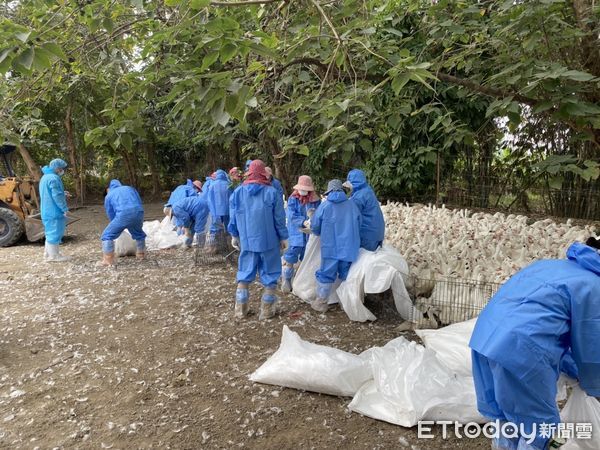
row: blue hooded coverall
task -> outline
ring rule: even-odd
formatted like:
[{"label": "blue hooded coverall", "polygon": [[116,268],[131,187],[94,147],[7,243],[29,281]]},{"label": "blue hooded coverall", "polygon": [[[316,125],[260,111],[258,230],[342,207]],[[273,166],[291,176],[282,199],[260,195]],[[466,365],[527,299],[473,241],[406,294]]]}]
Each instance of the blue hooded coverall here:
[{"label": "blue hooded coverall", "polygon": [[280,181],[277,179],[273,177],[271,180],[271,183],[273,187],[277,190],[279,196],[283,198],[285,196],[283,187]]},{"label": "blue hooded coverall", "polygon": [[319,297],[325,298],[329,295],[319,291],[323,289],[328,291],[339,275],[340,280],[346,280],[352,262],[357,261],[360,247],[360,234],[361,216],[359,210],[352,200],[349,200],[343,191],[332,191],[327,196],[327,201],[322,203],[315,213],[311,221],[311,231],[316,235],[321,237],[321,267],[316,273],[317,280],[322,286],[318,286],[317,293]]},{"label": "blue hooded coverall", "polygon": [[[472,351],[473,371],[479,411],[482,415],[493,420],[508,421],[518,425],[523,424],[526,433],[531,433],[535,424],[554,424],[561,423],[556,401],[557,381],[561,371],[574,378],[579,378],[580,386],[591,396],[600,396],[600,291],[600,255],[594,248],[575,242],[568,248],[566,260],[543,260],[535,262],[518,272],[502,286],[478,318],[470,343]],[[532,445],[543,450],[549,438],[538,435]]]},{"label": "blue hooded coverall", "polygon": [[347,179],[352,185],[352,193],[350,198],[354,201],[362,216],[362,223],[360,231],[361,247],[370,251],[375,251],[383,242],[385,231],[385,226],[383,214],[379,203],[373,190],[367,183],[366,176],[362,170],[354,169],[349,172]]},{"label": "blue hooded coverall", "polygon": [[[173,190],[165,206],[167,207],[171,207],[180,200],[185,198],[194,196],[199,195],[193,184],[192,179],[187,179],[186,184],[178,186]],[[183,224],[176,216],[175,221],[175,225],[179,228],[183,226]]]},{"label": "blue hooded coverall", "polygon": [[219,169],[216,173],[216,179],[213,180],[207,193],[208,197],[208,203],[211,216],[211,221],[210,234],[216,234],[220,231],[226,231],[229,221],[229,198],[232,192],[229,187],[230,183],[227,173],[223,170]]},{"label": "blue hooded coverall", "polygon": [[[202,235],[204,232],[209,213],[208,203],[205,195],[183,198],[173,205],[173,213],[176,218],[179,219],[184,227],[192,229],[194,234]],[[185,245],[190,245],[192,242],[192,238],[188,238]]]},{"label": "blue hooded coverall", "polygon": [[210,187],[214,180],[211,176],[205,178],[205,182],[203,186],[203,192],[206,193],[207,193],[210,188]]},{"label": "blue hooded coverall", "polygon": [[145,241],[146,235],[142,228],[143,227],[144,211],[141,199],[136,189],[129,186],[123,186],[118,180],[112,179],[109,185],[109,191],[105,198],[104,206],[110,222],[101,236],[103,253],[114,253],[114,240],[118,238],[126,228],[136,242],[138,251],[145,250]]},{"label": "blue hooded coverall", "polygon": [[239,238],[241,249],[238,264],[237,282],[250,283],[255,280],[257,272],[264,287],[271,289],[276,287],[282,269],[280,253],[280,242],[288,238],[283,200],[272,186],[254,183],[240,185],[234,192],[230,199],[230,221],[227,229],[231,235]]},{"label": "blue hooded coverall", "polygon": [[55,173],[54,169],[48,166],[43,166],[42,171],[43,175],[39,183],[40,201],[41,217],[44,227],[46,241],[50,244],[57,245],[61,243],[63,238],[66,226],[66,220],[65,215],[68,210],[63,183],[61,177]]},{"label": "blue hooded coverall", "polygon": [[303,259],[306,245],[308,240],[308,235],[300,231],[304,223],[308,218],[307,212],[312,209],[316,210],[320,204],[320,200],[302,205],[301,200],[294,196],[290,196],[288,200],[286,218],[287,216],[287,226],[289,237],[289,246],[284,256],[284,260],[288,263],[292,265]]},{"label": "blue hooded coverall", "polygon": [[195,188],[191,179],[187,179],[186,184],[180,185],[175,188],[171,193],[169,198],[165,206],[168,207],[172,207],[175,203],[184,198],[194,196],[198,194],[197,190]]}]

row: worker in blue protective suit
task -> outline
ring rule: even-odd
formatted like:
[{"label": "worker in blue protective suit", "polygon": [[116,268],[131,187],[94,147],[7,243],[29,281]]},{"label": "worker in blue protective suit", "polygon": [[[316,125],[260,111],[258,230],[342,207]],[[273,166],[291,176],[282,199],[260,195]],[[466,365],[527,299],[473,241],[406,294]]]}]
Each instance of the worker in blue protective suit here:
[{"label": "worker in blue protective suit", "polygon": [[313,309],[320,312],[326,312],[328,308],[328,299],[334,282],[339,277],[342,281],[346,279],[352,263],[358,259],[360,240],[361,214],[354,202],[348,199],[343,190],[342,182],[338,180],[331,180],[328,185],[326,196],[327,200],[320,205],[311,220],[310,225],[312,233],[321,237],[321,267],[316,271],[317,287],[317,297],[310,303]]},{"label": "worker in blue protective suit", "polygon": [[[168,200],[164,207],[163,211],[165,215],[171,217],[172,213],[172,207],[175,203],[184,198],[198,195],[202,190],[202,185],[201,181],[197,180],[193,181],[191,179],[187,179],[186,184],[178,186],[172,191]],[[183,232],[183,225],[176,218],[175,223],[176,228],[179,235]]]},{"label": "worker in blue protective suit", "polygon": [[61,159],[53,159],[48,166],[43,166],[42,171],[43,175],[39,185],[41,217],[45,232],[45,257],[48,262],[60,262],[68,260],[69,258],[60,254],[59,245],[62,241],[65,232],[66,224],[66,216],[68,209],[63,183],[61,178],[64,174],[67,163]]},{"label": "worker in blue protective suit", "polygon": [[246,180],[233,193],[230,200],[230,219],[228,230],[232,237],[232,245],[240,251],[238,263],[235,315],[239,319],[247,316],[249,295],[248,286],[255,279],[258,271],[261,282],[265,289],[261,301],[260,320],[274,317],[277,298],[275,292],[282,268],[280,251],[285,251],[288,246],[288,232],[286,227],[283,200],[269,182],[264,163],[260,160],[255,160],[250,164]]},{"label": "worker in blue protective suit", "polygon": [[210,187],[211,183],[212,184],[216,177],[216,172],[212,172],[211,175],[205,178],[204,189],[205,192],[207,192]]},{"label": "worker in blue protective suit", "polygon": [[385,224],[383,214],[380,205],[372,188],[367,182],[366,177],[363,171],[356,169],[352,169],[349,173],[344,186],[352,190],[350,198],[354,201],[362,216],[362,223],[360,232],[361,242],[361,248],[371,251],[375,251],[383,242],[385,231]]},{"label": "worker in blue protective suit", "polygon": [[289,247],[284,256],[284,264],[282,278],[282,290],[285,294],[292,291],[292,279],[294,275],[294,265],[304,258],[304,254],[308,239],[308,234],[303,231],[309,228],[309,220],[317,209],[321,202],[319,197],[316,193],[312,179],[307,175],[300,176],[292,194],[288,199],[287,210],[287,223],[289,238]]},{"label": "worker in blue protective suit", "polygon": [[173,214],[183,225],[186,238],[184,244],[186,248],[190,248],[195,238],[197,243],[202,239],[209,213],[209,208],[207,199],[205,195],[189,197],[180,200],[173,205]]},{"label": "worker in blue protective suit", "polygon": [[270,167],[266,167],[267,174],[272,186],[276,189],[279,195],[283,198],[285,198],[285,195],[283,187],[281,183],[278,179],[274,178],[272,170]]},{"label": "worker in blue protective suit", "polygon": [[119,180],[112,179],[106,191],[106,195],[104,204],[106,213],[110,222],[103,232],[101,236],[103,255],[102,265],[110,266],[114,264],[114,240],[118,238],[126,228],[132,237],[136,242],[136,257],[143,260],[145,256],[145,241],[146,235],[142,228],[143,227],[144,211],[141,199],[136,189],[132,187],[122,185]]},{"label": "worker in blue protective suit", "polygon": [[227,174],[224,170],[218,169],[215,173],[215,179],[211,184],[207,193],[207,197],[211,218],[211,223],[209,235],[207,241],[207,251],[210,253],[216,251],[217,237],[218,233],[225,234],[229,220],[229,198],[232,192],[230,189],[230,181]]},{"label": "worker in blue protective suit", "polygon": [[555,445],[540,428],[540,424],[550,424],[555,430],[560,420],[559,411],[556,404],[557,382],[561,371],[579,380],[581,388],[591,396],[600,396],[600,295],[600,243],[593,238],[587,241],[590,245],[574,242],[567,251],[567,259],[537,261],[518,272],[501,287],[478,318],[470,343],[472,351],[473,371],[479,412],[491,420],[511,423],[522,428],[520,436],[498,436],[493,443],[493,448],[516,450],[533,449],[544,450]]},{"label": "worker in blue protective suit", "polygon": [[165,203],[165,207],[172,207],[173,204],[182,199],[188,197],[197,195],[198,193],[202,191],[202,183],[198,180],[192,181],[191,179],[187,179],[185,184],[177,186],[171,193],[167,203]]}]

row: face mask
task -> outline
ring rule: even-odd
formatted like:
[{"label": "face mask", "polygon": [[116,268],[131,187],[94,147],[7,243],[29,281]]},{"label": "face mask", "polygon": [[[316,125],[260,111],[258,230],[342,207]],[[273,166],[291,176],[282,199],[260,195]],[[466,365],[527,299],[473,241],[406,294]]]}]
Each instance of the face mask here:
[{"label": "face mask", "polygon": [[64,175],[65,171],[62,169],[60,169],[57,173],[58,175],[62,177]]},{"label": "face mask", "polygon": [[306,196],[308,195],[308,191],[300,190],[299,189],[299,194],[302,196]]}]

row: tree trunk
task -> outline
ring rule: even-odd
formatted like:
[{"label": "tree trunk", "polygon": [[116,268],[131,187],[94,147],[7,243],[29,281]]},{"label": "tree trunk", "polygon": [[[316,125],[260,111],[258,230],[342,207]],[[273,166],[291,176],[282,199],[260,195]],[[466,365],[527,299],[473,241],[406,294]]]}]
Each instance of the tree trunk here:
[{"label": "tree trunk", "polygon": [[240,144],[238,140],[237,139],[233,139],[231,143],[229,148],[231,168],[232,167],[238,166],[239,168],[238,164],[242,163],[241,169],[243,170],[243,162],[241,157]]},{"label": "tree trunk", "polygon": [[160,180],[159,171],[157,165],[157,161],[153,138],[149,141],[143,143],[146,153],[148,161],[149,168],[151,172],[152,190],[152,197],[157,198],[160,193],[161,188],[160,184]]},{"label": "tree trunk", "polygon": [[85,185],[85,178],[86,180],[84,165],[84,154],[85,148],[84,146],[84,151],[80,152],[79,169],[80,181],[81,203],[83,204],[85,201],[86,194]]},{"label": "tree trunk", "polygon": [[[479,147],[480,154],[479,167],[479,182],[481,189],[479,207],[485,208],[489,207],[489,197],[492,186],[492,181],[490,175],[491,162],[493,151],[494,142],[493,137],[493,132],[489,131],[484,133],[481,139]],[[494,127],[490,124],[490,128]]]},{"label": "tree trunk", "polygon": [[64,123],[66,131],[66,142],[69,155],[70,165],[72,168],[76,193],[76,203],[83,203],[83,196],[81,190],[80,173],[77,159],[75,142],[74,138],[72,122],[72,113],[73,105],[71,101],[67,107]]},{"label": "tree trunk", "polygon": [[135,151],[131,151],[131,153],[127,152],[130,160],[131,165],[133,172],[133,177],[134,181],[132,185],[137,189],[139,190],[139,180],[138,176],[141,172],[140,168],[140,164],[137,153]]},{"label": "tree trunk", "polygon": [[120,149],[123,160],[125,164],[129,180],[129,184],[134,187],[137,187],[137,182],[135,174],[135,171],[133,167],[127,151],[123,148]]},{"label": "tree trunk", "polygon": [[282,163],[282,159],[277,156],[281,153],[281,149],[276,139],[269,136],[267,139],[268,141],[270,152],[272,156],[273,166],[272,168],[273,172],[273,176],[281,181],[285,192],[287,192],[286,188],[290,185],[290,182],[287,171]]},{"label": "tree trunk", "polygon": [[462,146],[463,148],[465,156],[465,175],[467,183],[467,197],[465,205],[470,207],[475,206],[479,206],[474,199],[474,167],[473,148],[468,145]]},{"label": "tree trunk", "polygon": [[27,167],[30,176],[34,181],[39,182],[41,178],[41,174],[39,166],[34,161],[26,147],[22,143],[18,143],[18,149],[20,154]]}]

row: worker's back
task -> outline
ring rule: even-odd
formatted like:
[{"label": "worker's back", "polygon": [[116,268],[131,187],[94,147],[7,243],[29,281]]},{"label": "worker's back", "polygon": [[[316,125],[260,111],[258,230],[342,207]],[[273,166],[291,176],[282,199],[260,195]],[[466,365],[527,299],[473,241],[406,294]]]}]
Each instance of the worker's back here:
[{"label": "worker's back", "polygon": [[229,186],[230,183],[227,175],[225,171],[220,169],[216,171],[214,182],[213,180],[211,184],[208,193],[208,198],[211,214],[215,217],[229,216],[229,199],[231,192]]},{"label": "worker's back", "polygon": [[110,213],[117,214],[125,212],[144,212],[142,201],[136,189],[129,186],[124,186],[117,180],[112,180],[109,185],[109,191],[105,199],[105,207],[110,218]]},{"label": "worker's back", "polygon": [[239,186],[232,195],[230,202],[230,223],[228,229],[233,236],[239,234],[242,249],[253,252],[264,252],[278,247],[281,240],[287,239],[288,235],[285,220],[285,213],[283,207],[283,200],[274,187],[262,184],[252,183]]},{"label": "worker's back", "polygon": [[356,204],[362,216],[361,232],[361,245],[371,251],[375,250],[378,244],[383,241],[385,232],[385,224],[383,214],[378,200],[372,188],[367,182],[365,175],[362,171],[356,169],[351,171],[348,176],[348,181],[350,181],[353,187],[351,198]]},{"label": "worker's back", "polygon": [[198,195],[190,179],[188,179],[186,184],[178,186],[173,190],[165,206],[171,207],[180,200],[184,198],[193,196]]},{"label": "worker's back", "polygon": [[175,213],[179,210],[183,210],[192,217],[194,217],[202,211],[206,210],[206,214],[208,214],[208,206],[207,201],[205,195],[194,195],[194,196],[182,198],[173,205],[173,209]]},{"label": "worker's back", "polygon": [[357,260],[360,246],[360,231],[361,218],[359,210],[353,201],[348,199],[345,193],[341,191],[335,191],[328,194],[327,201],[323,202],[318,208],[313,217],[311,225],[313,231],[321,237],[321,251],[322,257],[334,259],[342,261],[353,262]]},{"label": "worker's back", "polygon": [[558,370],[563,355],[570,347],[578,368],[582,387],[589,392],[596,390],[600,394],[600,348],[597,343],[600,337],[600,256],[594,248],[576,242],[568,249],[566,260],[544,260],[533,263],[516,274],[502,286],[479,317],[469,345],[473,350],[500,364],[507,369],[523,378],[535,376],[535,372],[550,366]]}]

